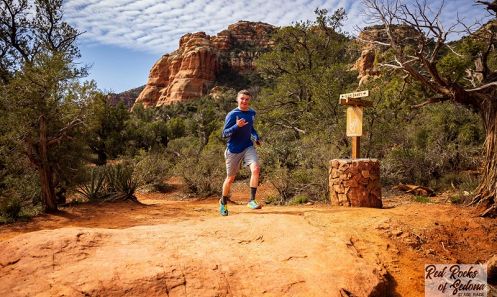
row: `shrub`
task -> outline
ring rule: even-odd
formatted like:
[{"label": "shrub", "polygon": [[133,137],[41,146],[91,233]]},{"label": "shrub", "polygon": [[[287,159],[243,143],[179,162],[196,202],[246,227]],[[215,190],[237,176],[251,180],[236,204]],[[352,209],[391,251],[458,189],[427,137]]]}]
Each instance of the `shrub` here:
[{"label": "shrub", "polygon": [[133,176],[134,168],[131,164],[118,164],[113,166],[108,166],[106,170],[106,178],[109,194],[107,200],[129,200],[137,202],[138,200],[135,193],[139,185],[138,180]]},{"label": "shrub", "polygon": [[135,193],[140,183],[133,174],[134,168],[131,163],[123,163],[125,164],[109,165],[101,167],[92,168],[87,182],[79,186],[76,191],[84,198],[90,201],[128,200],[138,202]]},{"label": "shrub", "polygon": [[135,159],[136,165],[135,165],[133,174],[137,181],[142,185],[150,185],[157,189],[164,188],[164,180],[171,176],[172,168],[172,164],[170,160],[169,161],[166,155],[166,152],[154,152],[150,153],[143,153]]},{"label": "shrub", "polygon": [[205,147],[199,152],[198,149],[201,146],[197,146],[195,142],[188,142],[178,151],[178,161],[175,167],[175,173],[183,178],[188,190],[192,193],[197,195],[206,196],[217,194],[220,194],[223,181],[225,177],[225,163],[223,155],[224,147],[217,145]]},{"label": "shrub", "polygon": [[460,107],[446,104],[431,106],[419,111],[417,117],[410,122],[402,123],[397,123],[398,127],[384,128],[373,135],[382,135],[383,139],[390,140],[385,143],[378,143],[375,147],[374,154],[382,158],[382,180],[390,184],[402,182],[420,184],[441,189],[458,186],[463,179],[458,172],[475,169],[479,166],[481,159],[481,148],[484,138],[481,122],[478,116]]},{"label": "shrub", "polygon": [[430,202],[430,198],[425,196],[420,196],[418,195],[414,197],[414,199],[416,202],[423,203],[428,203]]},{"label": "shrub", "polygon": [[450,202],[453,204],[462,204],[465,200],[464,196],[463,196],[459,193],[457,194],[456,194],[450,197]]},{"label": "shrub", "polygon": [[90,169],[90,174],[88,182],[81,185],[75,191],[81,195],[81,196],[89,201],[97,201],[105,199],[108,194],[106,187],[106,182],[105,167],[94,167]]},{"label": "shrub", "polygon": [[306,195],[299,194],[299,195],[294,196],[291,200],[289,204],[295,205],[300,204],[304,204],[308,202],[309,202],[309,197]]},{"label": "shrub", "polygon": [[5,218],[7,222],[8,221],[14,220],[18,218],[21,212],[22,207],[21,203],[21,199],[15,195],[12,196],[6,197],[0,197],[1,201],[0,202],[0,216]]},{"label": "shrub", "polygon": [[274,200],[274,203],[284,204],[290,202],[296,196],[306,196],[308,200],[326,200],[328,189],[328,164],[330,159],[339,154],[336,148],[327,143],[323,143],[323,139],[316,135],[310,135],[305,138],[298,141],[289,142],[279,138],[286,135],[275,135],[259,149],[260,156],[264,163],[262,167],[264,178],[269,180],[278,192],[280,198]]},{"label": "shrub", "polygon": [[289,177],[289,169],[282,167],[270,171],[269,179],[270,183],[276,188],[280,197],[279,202],[280,204],[284,202],[289,200],[295,193],[295,189],[291,186],[291,180]]}]

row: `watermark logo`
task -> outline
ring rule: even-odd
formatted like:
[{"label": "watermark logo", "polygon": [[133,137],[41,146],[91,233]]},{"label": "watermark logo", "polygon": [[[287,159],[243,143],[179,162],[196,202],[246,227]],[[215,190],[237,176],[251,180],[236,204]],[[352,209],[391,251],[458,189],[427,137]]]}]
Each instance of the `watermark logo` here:
[{"label": "watermark logo", "polygon": [[447,296],[470,297],[487,297],[488,288],[487,281],[487,269],[486,264],[427,264],[424,269],[425,273],[425,297],[443,297]]}]

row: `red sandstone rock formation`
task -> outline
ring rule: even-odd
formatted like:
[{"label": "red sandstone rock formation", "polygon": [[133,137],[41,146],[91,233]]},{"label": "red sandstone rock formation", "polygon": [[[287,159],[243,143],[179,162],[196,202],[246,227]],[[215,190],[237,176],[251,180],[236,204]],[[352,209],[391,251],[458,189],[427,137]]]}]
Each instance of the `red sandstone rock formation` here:
[{"label": "red sandstone rock formation", "polygon": [[[302,215],[261,213],[257,215],[236,215],[224,218],[212,216],[167,224],[139,226],[121,229],[87,228],[62,228],[28,233],[0,243],[0,291],[3,296],[262,296],[386,296],[389,283],[388,273],[380,259],[374,255],[376,246],[372,244],[358,250],[362,243],[347,233],[350,222],[343,223],[336,221],[322,225],[312,222],[324,222],[323,217],[330,217],[330,213]],[[336,233],[324,228],[337,225]]]},{"label": "red sandstone rock formation", "polygon": [[271,47],[269,35],[276,28],[271,25],[258,22],[239,21],[235,24],[230,25],[227,30],[223,30],[215,36],[209,36],[203,32],[189,33],[180,38],[178,50],[163,56],[155,63],[150,72],[147,84],[136,100],[135,104],[141,103],[146,107],[165,105],[206,95],[216,80],[216,75],[222,70],[228,70],[242,73],[254,70],[254,58],[262,51]]},{"label": "red sandstone rock formation", "polygon": [[[378,52],[385,50],[385,47],[373,42],[374,41],[378,41],[386,43],[388,42],[388,37],[384,27],[380,25],[367,27],[358,35],[358,41],[362,48],[361,57],[356,62],[353,68],[358,71],[359,86],[367,81],[371,77],[376,77],[380,75],[377,63],[382,61],[375,61],[377,58]],[[401,38],[395,42],[399,44],[404,43],[416,44],[416,37],[419,33],[409,26],[400,25],[393,27],[393,30],[400,33]]]}]

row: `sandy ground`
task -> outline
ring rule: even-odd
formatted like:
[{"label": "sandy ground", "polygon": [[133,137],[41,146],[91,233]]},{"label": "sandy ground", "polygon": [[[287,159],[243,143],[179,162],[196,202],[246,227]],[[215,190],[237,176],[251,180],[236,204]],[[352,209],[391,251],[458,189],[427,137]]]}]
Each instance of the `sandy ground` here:
[{"label": "sandy ground", "polygon": [[[334,296],[329,293],[319,294],[319,288],[306,286],[318,266],[327,276],[324,265],[336,266],[344,271],[359,269],[362,262],[377,270],[384,270],[383,274],[387,279],[387,291],[389,296],[424,296],[424,265],[434,263],[482,263],[497,253],[497,220],[479,218],[477,209],[446,203],[444,197],[432,198],[438,203],[416,203],[408,196],[399,195],[384,197],[384,209],[330,207],[326,204],[294,206],[277,206],[265,205],[262,210],[253,211],[242,205],[230,205],[230,217],[219,217],[216,198],[204,199],[187,199],[182,193],[180,184],[176,184],[176,190],[169,193],[147,193],[138,196],[143,205],[123,202],[117,203],[89,203],[63,207],[60,214],[39,216],[29,221],[0,226],[0,248],[17,241],[30,242],[30,236],[37,237],[40,230],[57,230],[61,228],[73,228],[98,229],[133,230],[137,227],[147,230],[167,230],[178,229],[202,238],[207,246],[219,236],[211,230],[229,230],[227,237],[240,239],[233,245],[229,245],[230,253],[237,253],[233,249],[239,248],[242,254],[251,248],[261,253],[260,258],[254,259],[257,263],[272,263],[274,255],[298,260],[299,273],[289,270],[288,278],[294,280],[290,285],[292,289],[291,294],[288,285],[281,284],[271,288],[271,278],[264,277],[264,271],[256,270],[259,276],[266,281],[264,291],[255,291],[233,284],[231,288],[218,287],[215,296],[259,295],[276,296],[285,292],[293,296]],[[243,202],[246,194],[246,185],[238,183],[233,188],[233,200]],[[312,246],[302,258],[289,252],[308,242]],[[0,286],[8,289],[12,280],[8,278],[9,271],[4,270],[4,278],[0,277]],[[340,257],[337,252],[357,257],[343,263],[329,258]],[[267,184],[259,190],[260,201],[273,192]],[[240,274],[253,268],[254,262],[242,262]],[[251,230],[249,239],[238,238],[244,229]],[[269,253],[264,248],[280,249],[283,253]],[[274,265],[261,265],[260,269],[276,269]],[[225,266],[233,275],[238,267]],[[337,248],[345,245],[347,252]],[[62,296],[63,291],[51,291]],[[181,296],[172,294],[168,288],[168,296]],[[292,223],[296,234],[292,236]],[[334,287],[322,287],[331,291]],[[310,272],[303,273],[306,266]],[[96,290],[91,295],[99,295]],[[260,227],[265,230],[253,230]]]}]

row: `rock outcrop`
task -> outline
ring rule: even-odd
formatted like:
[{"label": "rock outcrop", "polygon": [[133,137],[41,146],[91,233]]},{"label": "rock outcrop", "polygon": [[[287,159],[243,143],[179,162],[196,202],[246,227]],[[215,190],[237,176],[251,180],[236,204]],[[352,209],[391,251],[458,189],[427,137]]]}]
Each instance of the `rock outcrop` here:
[{"label": "rock outcrop", "polygon": [[150,72],[147,84],[136,100],[135,104],[141,103],[146,107],[165,105],[200,97],[207,94],[214,83],[218,74],[223,71],[230,71],[241,73],[254,70],[254,58],[271,47],[270,35],[276,28],[271,25],[259,22],[239,21],[220,32],[215,36],[210,36],[203,32],[190,33],[181,37],[178,50],[163,56],[155,63]]},{"label": "rock outcrop", "polygon": [[[381,46],[378,42],[385,43],[389,42],[387,33],[384,26],[381,25],[365,27],[360,33],[357,40],[359,43],[362,50],[360,58],[356,62],[353,68],[358,71],[359,86],[366,82],[369,78],[379,76],[380,73],[378,67],[378,53],[385,50],[385,46]],[[400,40],[396,40],[396,43],[401,44],[406,43],[411,44],[415,44],[419,33],[414,30],[414,28],[403,25],[398,25],[391,28],[395,32],[394,36],[398,36]]]},{"label": "rock outcrop", "polygon": [[331,216],[306,216],[282,214],[260,214],[223,217],[206,217],[198,221],[187,220],[169,224],[139,226],[125,229],[65,228],[28,233],[0,243],[0,290],[6,296],[304,296],[385,296],[389,285],[388,272],[378,258],[363,256],[371,247],[362,252],[361,242],[355,239],[351,242],[350,235],[338,232],[331,235],[315,223]]}]

